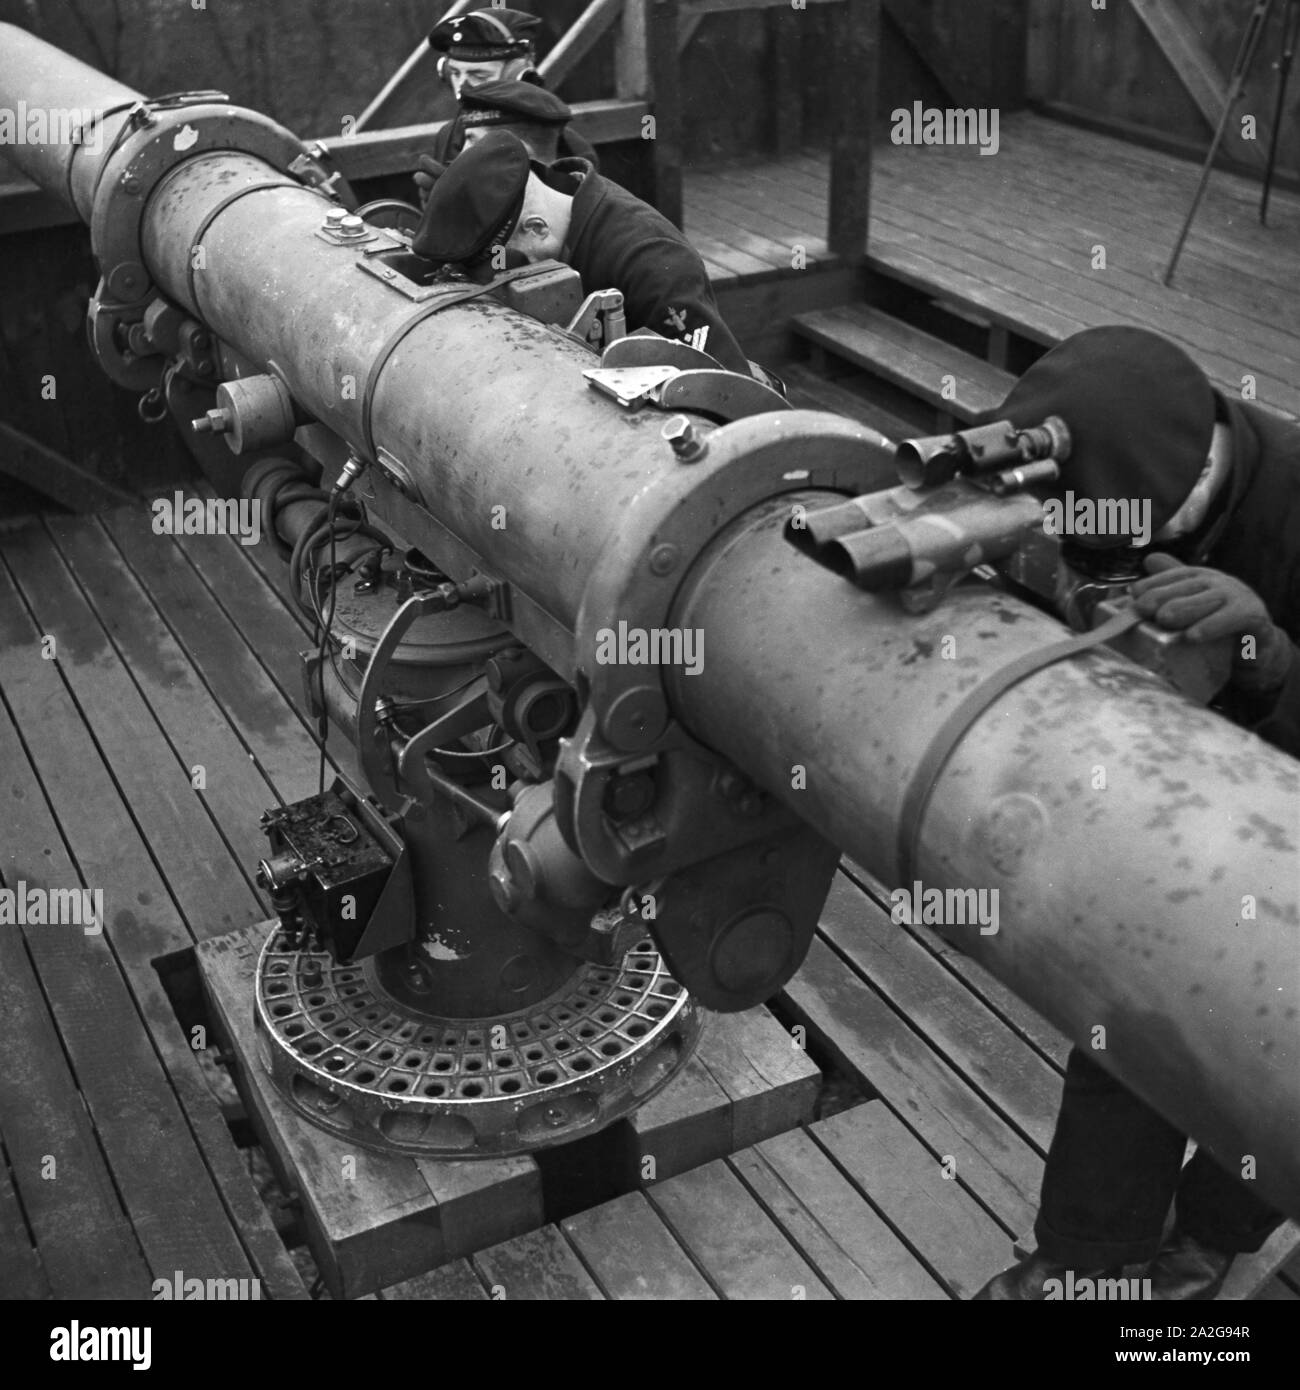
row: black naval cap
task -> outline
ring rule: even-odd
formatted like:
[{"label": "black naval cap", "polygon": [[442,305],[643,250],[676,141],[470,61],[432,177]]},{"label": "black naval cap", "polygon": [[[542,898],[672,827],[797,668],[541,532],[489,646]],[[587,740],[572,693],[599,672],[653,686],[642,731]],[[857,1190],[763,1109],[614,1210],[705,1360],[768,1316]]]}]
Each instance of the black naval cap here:
[{"label": "black naval cap", "polygon": [[[1071,454],[1061,466],[1061,478],[1043,497],[1063,497],[1067,491],[1094,501],[1150,498],[1150,533],[1157,534],[1185,502],[1207,463],[1216,417],[1216,394],[1202,370],[1180,347],[1151,331],[1121,325],[1083,330],[1058,345],[1028,369],[990,420],[1009,418],[1019,429],[1038,425],[1049,415],[1061,416],[1071,432]],[[1132,544],[1133,537],[1121,533],[1075,537],[1079,543],[1096,549]]]},{"label": "black naval cap", "polygon": [[531,159],[523,142],[508,130],[498,128],[455,157],[433,187],[411,247],[417,254],[436,262],[471,263],[483,257],[493,245],[505,245],[516,226],[523,205]]},{"label": "black naval cap", "polygon": [[503,8],[491,8],[477,11],[441,22],[429,33],[428,42],[433,50],[457,59],[476,61],[500,61],[525,54],[533,42],[533,32],[541,26],[540,19],[521,11]]},{"label": "black naval cap", "polygon": [[525,81],[496,81],[465,88],[460,100],[460,119],[463,126],[529,124],[562,126],[572,118],[572,110],[563,100],[541,87]]}]

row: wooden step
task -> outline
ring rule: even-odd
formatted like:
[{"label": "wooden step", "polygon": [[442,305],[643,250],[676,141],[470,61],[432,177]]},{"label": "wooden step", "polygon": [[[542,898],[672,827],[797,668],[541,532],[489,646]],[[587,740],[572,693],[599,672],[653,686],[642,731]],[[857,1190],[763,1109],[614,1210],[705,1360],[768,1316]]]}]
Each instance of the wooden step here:
[{"label": "wooden step", "polygon": [[793,321],[794,330],[809,342],[908,392],[966,425],[982,413],[999,407],[1015,382],[1015,377],[889,315],[865,305],[848,305],[799,315]]},{"label": "wooden step", "polygon": [[859,393],[837,382],[824,378],[807,365],[796,363],[782,365],[780,372],[787,385],[789,402],[798,408],[831,411],[874,429],[895,443],[922,433],[918,426],[874,403]]}]

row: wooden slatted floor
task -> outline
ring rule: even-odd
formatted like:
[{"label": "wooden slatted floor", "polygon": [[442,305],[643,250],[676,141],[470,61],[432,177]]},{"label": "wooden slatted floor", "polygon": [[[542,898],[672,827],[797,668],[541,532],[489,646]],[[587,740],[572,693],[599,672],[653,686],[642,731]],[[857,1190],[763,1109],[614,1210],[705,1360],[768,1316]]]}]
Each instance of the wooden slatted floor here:
[{"label": "wooden slatted floor", "polygon": [[[259,1277],[266,1297],[303,1298],[306,1293],[161,984],[155,960],[268,915],[252,880],[263,808],[313,792],[318,762],[301,702],[296,653],[306,643],[278,560],[224,538],[154,536],[144,506],[90,518],[35,518],[0,532],[0,875],[6,885],[103,888],[107,926],[99,937],[63,927],[0,928],[0,1291],[13,1296],[148,1297],[151,1279],[180,1270],[188,1277]],[[964,1297],[1010,1257],[1012,1237],[1028,1229],[1058,1091],[1064,1042],[1012,997],[925,929],[892,927],[874,886],[848,868],[839,877],[811,956],[779,1006],[857,1083],[856,1103],[811,1124],[452,1265],[381,1297],[780,1298]],[[1300,1285],[1289,1275],[1268,1285],[1269,1297],[1294,1298]],[[940,1171],[945,1154],[957,1159],[952,1181]]]},{"label": "wooden slatted floor", "polygon": [[[985,158],[973,147],[876,146],[867,263],[875,270],[1043,344],[1051,344],[1085,327],[1117,323],[1150,327],[1181,343],[1222,388],[1239,394],[1245,377],[1253,377],[1259,401],[1300,417],[1300,196],[1275,192],[1268,229],[1257,224],[1258,184],[1215,171],[1171,288],[1159,280],[1196,187],[1198,169],[1188,162],[1026,112],[1003,117],[999,153]],[[762,164],[691,170],[685,175],[685,224],[721,287],[738,276],[789,271],[797,246],[816,264],[827,256],[824,238],[828,169],[824,153],[810,152]],[[1105,269],[1093,268],[1096,247],[1105,248]]]}]

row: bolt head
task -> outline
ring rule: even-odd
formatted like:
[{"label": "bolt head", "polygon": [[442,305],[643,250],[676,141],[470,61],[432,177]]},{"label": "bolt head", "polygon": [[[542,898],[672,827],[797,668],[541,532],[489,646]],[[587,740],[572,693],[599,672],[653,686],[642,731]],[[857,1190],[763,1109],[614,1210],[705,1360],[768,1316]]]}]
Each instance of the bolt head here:
[{"label": "bolt head", "polygon": [[656,575],[662,577],[669,575],[677,568],[680,558],[678,546],[668,543],[657,545],[652,551],[650,557],[650,569]]}]

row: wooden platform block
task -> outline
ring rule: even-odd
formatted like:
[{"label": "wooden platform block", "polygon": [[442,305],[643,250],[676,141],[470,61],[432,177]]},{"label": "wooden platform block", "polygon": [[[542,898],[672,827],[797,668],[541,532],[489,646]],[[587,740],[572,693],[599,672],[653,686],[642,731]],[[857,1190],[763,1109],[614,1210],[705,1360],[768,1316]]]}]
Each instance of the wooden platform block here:
[{"label": "wooden platform block", "polygon": [[738,1014],[710,1015],[697,1053],[673,1082],[623,1123],[626,1142],[622,1160],[628,1187],[672,1177],[810,1121],[822,1081],[818,1068],[768,1010],[760,1008]]},{"label": "wooden platform block", "polygon": [[604,1296],[556,1227],[548,1226],[481,1252],[470,1261],[478,1275],[487,1284],[493,1298],[508,1301],[601,1301]]},{"label": "wooden platform block", "polygon": [[256,960],[270,925],[266,923],[202,943],[197,949],[201,975],[213,1012],[213,1021],[236,1058],[236,1079],[256,1129],[285,1187],[301,1193],[313,1256],[334,1298],[354,1298],[416,1276],[457,1257],[543,1224],[540,1176],[532,1158],[437,1162],[380,1156],[328,1134],[305,1121],[276,1092],[255,1054],[252,1006]]}]

